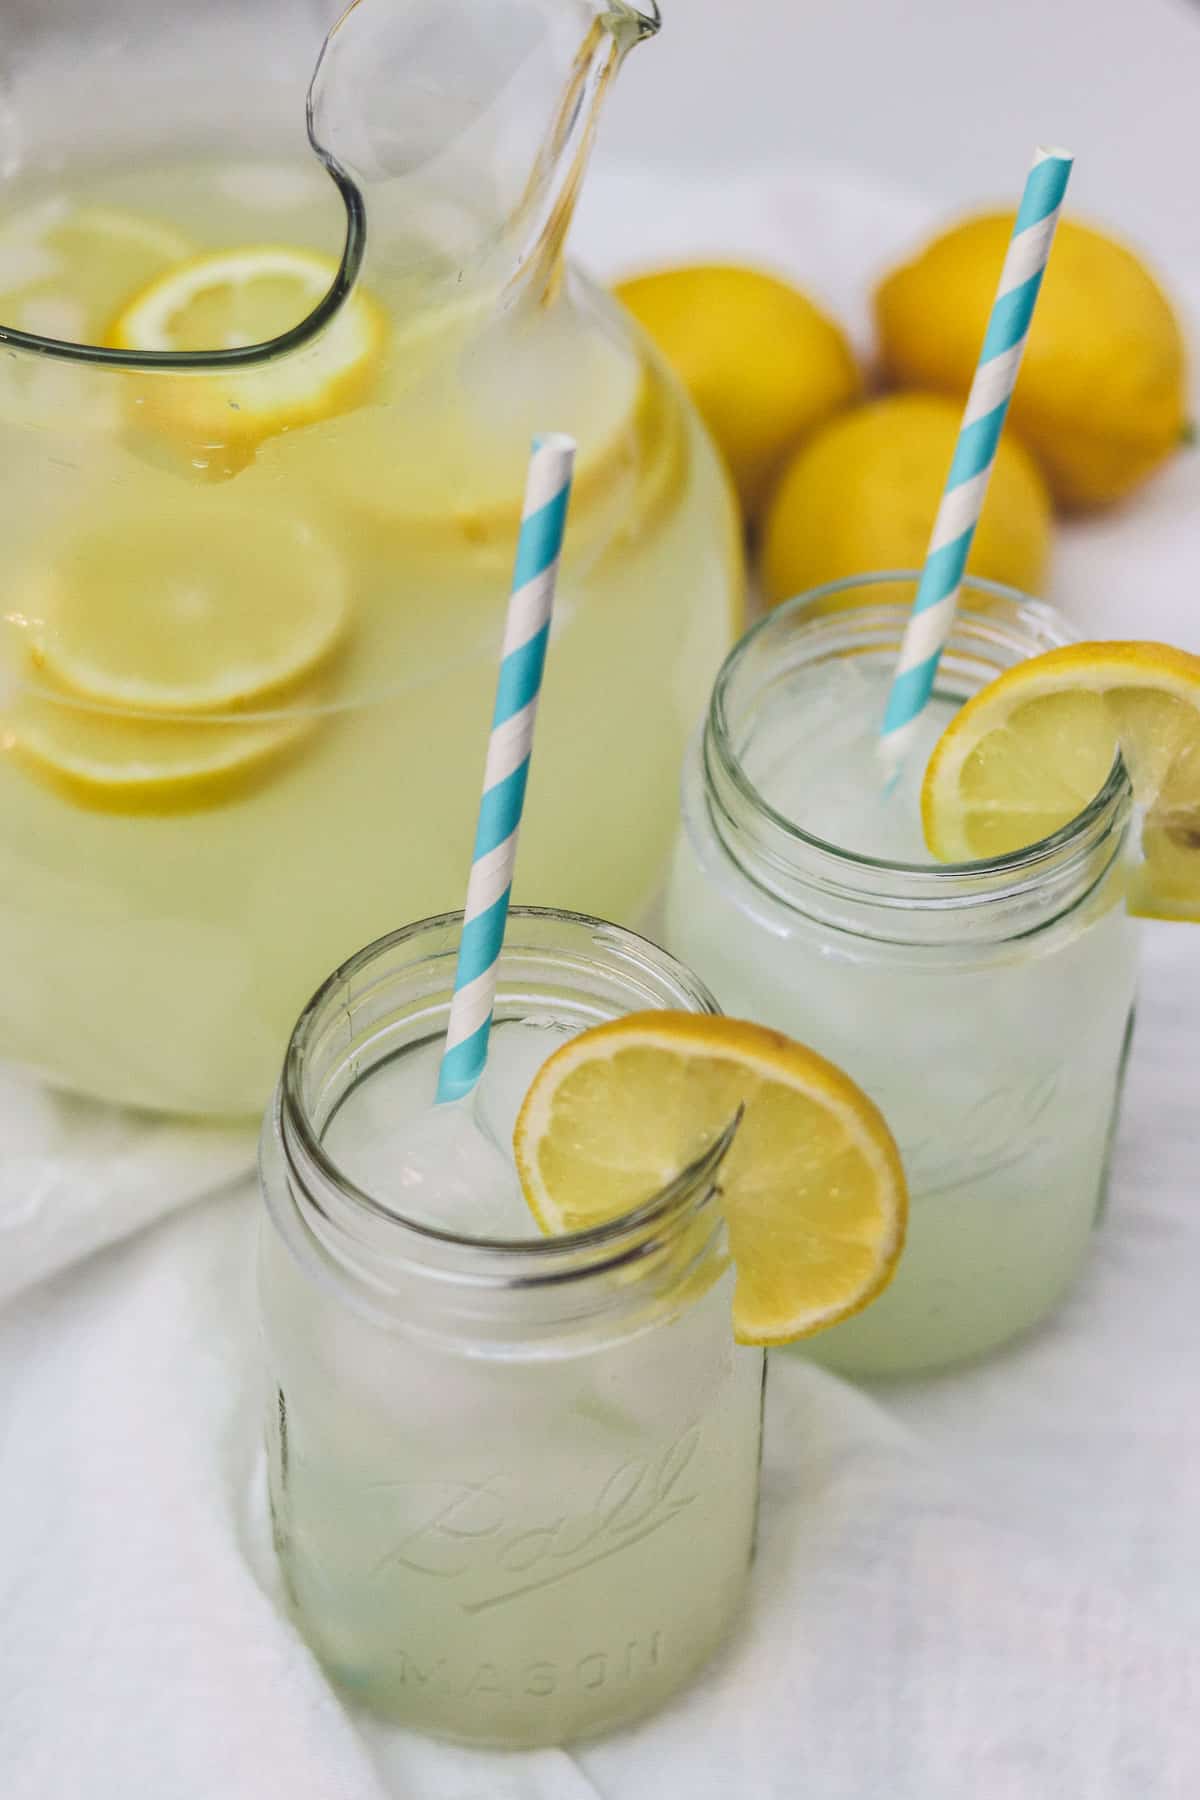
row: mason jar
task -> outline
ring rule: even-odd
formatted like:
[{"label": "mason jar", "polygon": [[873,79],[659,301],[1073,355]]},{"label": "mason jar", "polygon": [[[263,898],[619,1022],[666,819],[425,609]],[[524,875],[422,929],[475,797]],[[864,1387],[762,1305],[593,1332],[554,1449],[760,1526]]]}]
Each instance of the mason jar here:
[{"label": "mason jar", "polygon": [[[844,1372],[871,1377],[933,1368],[984,1352],[1028,1328],[1052,1310],[1079,1271],[1102,1202],[1108,1154],[1132,1020],[1137,934],[1124,906],[1131,791],[1120,759],[1087,809],[1051,837],[1015,853],[965,865],[937,865],[923,853],[913,772],[909,819],[869,811],[880,842],[914,840],[906,860],[847,847],[827,825],[865,798],[838,788],[880,782],[869,808],[888,808],[873,743],[914,590],[914,577],[890,574],[834,584],[781,606],[749,632],[726,660],[684,774],[683,817],[666,904],[665,941],[709,982],[725,1010],[770,1024],[820,1049],[859,1082],[881,1107],[900,1144],[912,1196],[908,1240],[896,1278],[875,1306],[814,1341],[814,1354]],[[932,725],[1008,666],[1069,640],[1067,623],[1048,607],[986,582],[968,582],[939,675]],[[840,745],[856,743],[862,774],[847,777]]]},{"label": "mason jar", "polygon": [[[362,950],[323,985],[296,1026],[263,1137],[260,1290],[270,1393],[267,1428],[270,1494],[277,1551],[296,1620],[333,1678],[363,1705],[423,1732],[506,1747],[554,1744],[621,1725],[660,1704],[712,1655],[732,1624],[746,1583],[756,1516],[764,1355],[733,1344],[730,1281],[712,1152],[636,1213],[578,1235],[489,1237],[402,1211],[391,1188],[363,1186],[357,1154],[410,1066],[432,1070],[447,1023],[461,914],[416,923]],[[718,1010],[709,993],[681,964],[630,932],[576,915],[522,908],[513,910],[501,959],[489,1065],[506,1056],[505,1031],[515,1025],[543,1029],[547,1051],[564,1035],[636,1009]],[[396,1163],[421,1119],[392,1130]]]}]

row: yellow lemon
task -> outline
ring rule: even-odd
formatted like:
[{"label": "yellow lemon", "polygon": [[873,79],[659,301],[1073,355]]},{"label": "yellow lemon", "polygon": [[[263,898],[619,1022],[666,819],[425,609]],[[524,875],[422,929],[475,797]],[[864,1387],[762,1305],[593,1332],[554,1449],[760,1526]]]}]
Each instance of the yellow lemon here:
[{"label": "yellow lemon", "polygon": [[757,518],[786,453],[827,419],[859,397],[863,384],[849,344],[840,328],[792,285],[762,271],[731,265],[678,267],[628,280],[616,287],[617,295],[645,328],[684,383],[727,462],[747,518]]},{"label": "yellow lemon", "polygon": [[982,690],[955,715],[935,747],[923,781],[922,810],[926,839],[933,854],[946,861],[967,861],[1013,852],[1046,838],[1076,817],[1103,787],[1120,748],[1142,816],[1141,863],[1133,878],[1133,910],[1152,916],[1200,919],[1200,657],[1155,642],[1103,642],[1069,645],[1014,666]]},{"label": "yellow lemon", "polygon": [[[1069,508],[1100,505],[1119,499],[1148,477],[1180,445],[1187,423],[1186,358],[1181,328],[1162,290],[1132,250],[1097,231],[1067,220],[1058,228],[1011,407],[1009,425],[1039,457],[1057,500]],[[875,296],[884,369],[899,386],[931,388],[964,398],[972,379],[1013,224],[1011,213],[974,217],[935,240],[916,259],[887,276]]]},{"label": "yellow lemon", "polygon": [[527,1203],[546,1233],[577,1232],[632,1212],[662,1192],[740,1119],[717,1176],[735,1274],[734,1327],[741,1342],[776,1344],[814,1333],[863,1308],[889,1283],[902,1250],[907,1214],[907,1190],[896,1146],[878,1109],[841,1071],[810,1050],[762,1026],[718,1017],[647,1011],[613,1021],[573,1037],[542,1066],[524,1101],[514,1132],[514,1153]]},{"label": "yellow lemon", "polygon": [[[146,417],[199,445],[239,447],[247,453],[265,438],[348,409],[361,401],[381,358],[387,327],[382,311],[361,288],[354,289],[328,325],[312,341],[260,364],[190,373],[149,374],[139,381],[133,399]],[[273,340],[305,320],[330,290],[339,267],[333,259],[289,246],[256,246],[200,256],[173,267],[130,299],[109,327],[107,341],[115,348],[136,351],[197,353],[243,348]]]},{"label": "yellow lemon", "polygon": [[[960,429],[961,409],[939,395],[905,394],[877,399],[830,423],[792,458],[776,491],[765,522],[762,573],[766,596],[772,604],[831,580],[880,570],[918,567],[923,560]],[[1001,442],[968,566],[971,573],[1036,593],[1044,577],[1050,544],[1050,503],[1046,487],[1030,455],[1007,435]]]}]

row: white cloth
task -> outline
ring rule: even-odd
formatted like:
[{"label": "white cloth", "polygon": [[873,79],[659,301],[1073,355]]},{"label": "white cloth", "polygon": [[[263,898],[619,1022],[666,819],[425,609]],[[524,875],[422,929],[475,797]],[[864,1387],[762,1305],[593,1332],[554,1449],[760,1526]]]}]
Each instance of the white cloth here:
[{"label": "white cloth", "polygon": [[0,1065],[0,1301],[121,1236],[127,1235],[163,1213],[243,1180],[255,1161],[254,1126],[184,1125],[163,1118],[123,1111],[78,1096],[54,1092],[19,1072]]},{"label": "white cloth", "polygon": [[[774,1357],[769,1389],[761,1538],[746,1622],[717,1665],[687,1694],[643,1726],[576,1751],[503,1756],[457,1750],[357,1718],[331,1690],[281,1609],[264,1524],[253,1282],[255,1214],[249,1134],[164,1127],[39,1094],[17,1078],[0,1085],[0,1275],[11,1298],[0,1317],[0,1794],[11,1800],[661,1800],[1151,1800],[1192,1800],[1200,1790],[1200,1435],[1195,1414],[1198,1367],[1200,930],[1149,928],[1139,1020],[1108,1221],[1083,1282],[1055,1320],[1025,1342],[974,1368],[861,1394],[786,1353]],[[600,267],[707,249],[766,256],[859,314],[871,274],[927,223],[921,205],[824,172],[700,192],[639,175],[592,190],[583,226]],[[1067,534],[1054,593],[1087,629],[1160,634],[1200,647],[1200,614],[1191,598],[1200,552],[1195,463],[1187,459],[1123,514]],[[187,1199],[196,1203],[126,1241],[88,1255]]]}]

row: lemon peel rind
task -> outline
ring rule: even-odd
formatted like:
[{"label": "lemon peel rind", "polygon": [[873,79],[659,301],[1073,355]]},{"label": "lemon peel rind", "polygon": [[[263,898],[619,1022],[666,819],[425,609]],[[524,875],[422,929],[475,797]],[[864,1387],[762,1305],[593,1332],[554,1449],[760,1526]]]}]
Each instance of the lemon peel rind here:
[{"label": "lemon peel rind", "polygon": [[[967,824],[969,813],[958,801],[963,769],[972,752],[992,734],[1006,730],[1006,720],[1017,707],[1070,692],[1091,693],[1104,700],[1110,692],[1137,690],[1182,701],[1197,712],[1196,742],[1200,746],[1200,655],[1147,640],[1106,640],[1062,646],[1013,666],[973,696],[952,719],[933,750],[924,778],[921,797],[922,825],[928,849],[940,862],[958,864],[993,860],[979,857],[972,844]],[[1144,863],[1134,875],[1129,908],[1139,916],[1189,918],[1200,910],[1200,890],[1195,902],[1180,893],[1155,895]],[[1134,800],[1147,812],[1147,825],[1153,824],[1156,794],[1134,779]],[[1023,848],[1030,851],[1047,840],[1042,836]],[[1119,746],[1117,723],[1113,721],[1113,746]],[[1068,827],[1077,813],[1063,820],[1057,829]]]},{"label": "lemon peel rind", "polygon": [[[887,1225],[874,1249],[874,1271],[861,1290],[843,1304],[805,1309],[768,1325],[751,1323],[734,1298],[733,1319],[735,1341],[753,1347],[776,1347],[812,1336],[863,1310],[889,1285],[900,1259],[907,1229],[907,1186],[898,1149],[881,1112],[844,1071],[817,1053],[765,1027],[699,1015],[652,1012],[628,1015],[583,1032],[553,1053],[531,1086],[514,1128],[514,1153],[525,1199],[540,1230],[551,1236],[561,1229],[563,1214],[552,1207],[528,1147],[536,1148],[552,1117],[556,1090],[575,1069],[595,1060],[594,1051],[609,1039],[613,1058],[624,1050],[653,1048],[675,1058],[692,1048],[768,1082],[791,1088],[824,1107],[843,1125],[847,1142],[863,1153],[872,1167]],[[746,1048],[746,1036],[757,1038],[760,1048]]]},{"label": "lemon peel rind", "polygon": [[334,258],[288,246],[273,244],[206,253],[169,268],[144,287],[111,321],[103,339],[108,348],[134,355],[183,353],[170,337],[171,300],[176,313],[206,291],[247,285],[255,276],[272,280],[294,274],[305,303],[301,317],[258,344],[241,346],[247,360],[206,366],[205,357],[225,354],[220,346],[185,353],[195,358],[195,372],[140,369],[129,378],[130,423],[148,423],[164,434],[210,452],[222,448],[247,458],[267,439],[351,410],[365,399],[381,361],[389,330],[388,319],[377,302],[359,284],[349,291],[317,335],[272,357],[271,345],[291,337],[331,300],[341,265]]}]

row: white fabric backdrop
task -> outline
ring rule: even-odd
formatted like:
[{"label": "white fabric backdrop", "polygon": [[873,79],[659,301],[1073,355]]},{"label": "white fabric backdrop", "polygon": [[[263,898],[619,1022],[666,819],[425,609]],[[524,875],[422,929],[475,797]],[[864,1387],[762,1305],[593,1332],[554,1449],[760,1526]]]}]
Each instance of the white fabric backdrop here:
[{"label": "white fabric backdrop", "polygon": [[[247,1134],[157,1127],[34,1092],[15,1077],[0,1086],[0,1318],[0,1793],[13,1800],[525,1800],[789,1800],[800,1793],[843,1800],[1193,1800],[1200,1787],[1200,1571],[1194,1543],[1200,1504],[1196,1274],[1200,1269],[1200,931],[1151,927],[1110,1218],[1085,1279],[1056,1320],[1021,1345],[972,1370],[860,1394],[789,1355],[775,1356],[769,1390],[761,1546],[745,1628],[705,1680],[652,1722],[576,1752],[505,1756],[458,1751],[357,1719],[329,1689],[279,1606],[264,1530],[252,1284],[255,1213]],[[588,194],[581,241],[602,270],[693,250],[765,256],[794,272],[861,323],[870,276],[927,223],[924,205],[825,170],[700,190],[635,176],[598,182]],[[1200,649],[1200,518],[1195,460],[1184,458],[1146,497],[1111,520],[1067,532],[1052,593],[1088,631],[1163,634]],[[86,1253],[173,1208],[175,1215],[83,1261]]]},{"label": "white fabric backdrop", "polygon": [[918,186],[950,208],[1011,194],[1024,160],[1038,141],[1066,144],[1077,154],[1070,204],[1087,216],[1097,213],[1175,263],[1180,256],[1200,257],[1200,212],[1195,204],[1196,94],[1200,87],[1200,5],[1197,0],[865,0],[803,5],[791,0],[661,0],[661,35],[631,56],[605,109],[603,145],[624,158],[710,178],[749,164],[836,160]]}]

